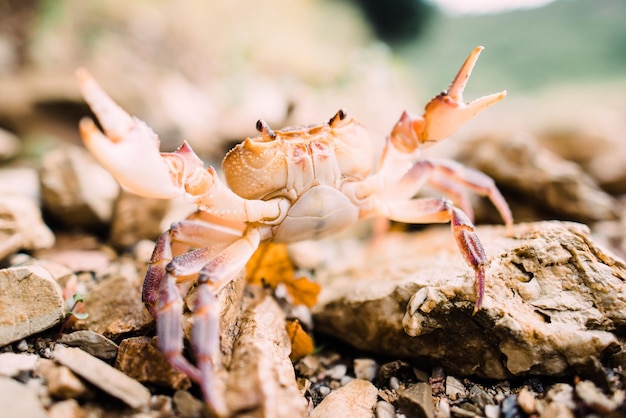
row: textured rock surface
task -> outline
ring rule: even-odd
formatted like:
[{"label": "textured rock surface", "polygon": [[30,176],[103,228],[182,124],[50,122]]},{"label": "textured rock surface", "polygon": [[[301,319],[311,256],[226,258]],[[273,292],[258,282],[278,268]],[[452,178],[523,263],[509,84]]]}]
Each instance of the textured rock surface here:
[{"label": "textured rock surface", "polygon": [[375,386],[367,380],[356,379],[328,395],[312,412],[309,416],[311,418],[330,418],[334,417],[355,418],[370,418],[375,407],[377,398],[377,390]]},{"label": "textured rock surface", "polygon": [[41,266],[25,266],[4,269],[0,270],[0,347],[49,328],[59,323],[65,317],[65,305],[62,295],[62,290],[48,271]]},{"label": "textured rock surface", "polygon": [[558,375],[566,372],[569,368],[617,347],[615,332],[623,332],[626,327],[626,267],[624,262],[609,255],[592,242],[585,226],[573,223],[542,222],[515,225],[508,237],[504,227],[485,227],[477,229],[488,256],[486,293],[483,309],[473,316],[472,273],[463,261],[448,230],[444,228],[433,228],[418,234],[390,234],[376,243],[376,247],[351,256],[351,265],[344,265],[344,274],[336,270],[320,271],[319,277],[324,279],[322,295],[315,316],[317,329],[342,339],[359,348],[389,355],[440,363],[448,372],[494,378],[528,374]]},{"label": "textured rock surface", "polygon": [[306,403],[297,386],[293,367],[290,359],[291,345],[285,327],[284,314],[274,299],[263,295],[258,295],[253,300],[246,300],[248,305],[238,323],[239,335],[233,347],[226,392],[226,401],[234,416],[293,417],[305,416]]},{"label": "textured rock surface", "polygon": [[564,159],[541,146],[536,138],[529,134],[519,134],[508,137],[496,137],[482,138],[466,145],[459,158],[466,163],[492,177],[501,187],[513,190],[528,198],[524,202],[526,206],[530,203],[540,206],[568,219],[584,222],[614,219],[617,215],[615,199],[600,189],[594,180],[575,163]]},{"label": "textured rock surface", "polygon": [[44,223],[41,217],[41,212],[36,201],[29,197],[17,195],[5,195],[0,202],[0,260],[11,254],[21,249],[34,249],[47,248],[53,245],[54,241],[54,236],[50,230]]}]

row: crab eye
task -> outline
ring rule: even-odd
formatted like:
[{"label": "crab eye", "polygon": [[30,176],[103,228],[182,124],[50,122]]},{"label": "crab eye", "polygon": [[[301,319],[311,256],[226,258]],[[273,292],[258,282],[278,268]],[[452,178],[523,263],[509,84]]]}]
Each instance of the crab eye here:
[{"label": "crab eye", "polygon": [[261,119],[259,119],[256,124],[256,128],[262,135],[262,139],[265,141],[270,141],[274,140],[276,136],[275,132],[271,129],[267,123]]},{"label": "crab eye", "polygon": [[343,109],[339,109],[338,111],[328,122],[331,127],[335,127],[338,126],[339,122],[344,120],[347,116],[347,112]]}]

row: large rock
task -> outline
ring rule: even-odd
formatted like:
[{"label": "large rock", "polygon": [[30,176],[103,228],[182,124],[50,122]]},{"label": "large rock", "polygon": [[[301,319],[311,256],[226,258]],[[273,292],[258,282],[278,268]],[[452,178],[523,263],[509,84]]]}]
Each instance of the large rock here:
[{"label": "large rock", "polygon": [[331,268],[332,263],[317,273],[324,287],[314,314],[318,331],[336,336],[363,350],[372,351],[391,356],[442,364],[450,373],[498,378],[529,374],[559,375],[587,359],[618,348],[616,334],[626,331],[626,265],[594,244],[585,226],[573,223],[541,222],[515,225],[508,235],[504,227],[478,227],[488,258],[486,266],[487,285],[483,308],[473,316],[472,271],[464,262],[449,231],[439,227],[412,234],[390,234],[375,242],[375,246],[350,255],[351,261],[340,270]]},{"label": "large rock", "polygon": [[54,235],[42,220],[40,208],[37,203],[33,198],[25,196],[10,194],[12,195],[3,195],[0,205],[0,260],[16,252],[21,249],[30,249],[28,250],[47,248],[51,247],[54,243]]},{"label": "large rock", "polygon": [[65,305],[62,295],[62,290],[49,271],[40,266],[20,266],[0,270],[0,347],[50,328],[62,321],[65,316]]}]

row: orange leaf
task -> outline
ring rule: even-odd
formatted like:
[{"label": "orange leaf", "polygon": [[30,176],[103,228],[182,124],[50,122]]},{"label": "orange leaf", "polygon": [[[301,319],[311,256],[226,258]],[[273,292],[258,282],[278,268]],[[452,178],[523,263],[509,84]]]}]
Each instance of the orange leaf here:
[{"label": "orange leaf", "polygon": [[286,323],[286,330],[291,342],[292,350],[290,354],[290,358],[293,363],[313,352],[314,348],[313,340],[309,334],[304,331],[298,320],[291,320]]},{"label": "orange leaf", "polygon": [[267,241],[262,243],[253,255],[246,266],[248,282],[253,284],[264,285],[274,288],[283,283],[294,304],[303,304],[310,307],[314,305],[317,301],[317,297],[320,291],[320,286],[316,283],[312,282],[304,277],[296,278],[294,272],[294,268],[289,257],[286,245]]}]

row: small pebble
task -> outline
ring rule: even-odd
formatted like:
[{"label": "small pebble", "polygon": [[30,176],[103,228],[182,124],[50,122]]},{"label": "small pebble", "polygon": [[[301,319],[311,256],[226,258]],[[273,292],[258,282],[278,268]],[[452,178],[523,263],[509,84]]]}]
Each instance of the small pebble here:
[{"label": "small pebble", "polygon": [[24,352],[28,350],[28,344],[26,340],[24,339],[23,339],[16,345],[16,349],[19,351]]},{"label": "small pebble", "polygon": [[326,371],[326,375],[331,379],[335,380],[339,380],[346,375],[347,371],[347,366],[344,364],[337,364],[331,368]]},{"label": "small pebble", "polygon": [[367,358],[360,358],[358,359],[354,359],[353,366],[356,378],[370,381],[374,380],[378,372],[379,367],[377,362],[375,360]]},{"label": "small pebble", "polygon": [[393,376],[389,379],[389,387],[390,389],[395,390],[399,389],[400,385],[399,379],[397,377]]},{"label": "small pebble", "polygon": [[395,407],[390,403],[382,400],[377,402],[375,410],[376,418],[396,418],[396,412]]},{"label": "small pebble", "polygon": [[327,386],[321,385],[323,386],[319,386],[318,391],[319,394],[324,397],[328,395],[331,391],[331,389]]},{"label": "small pebble", "polygon": [[486,418],[500,418],[500,406],[498,405],[492,404],[488,404],[484,406],[484,414]]}]

